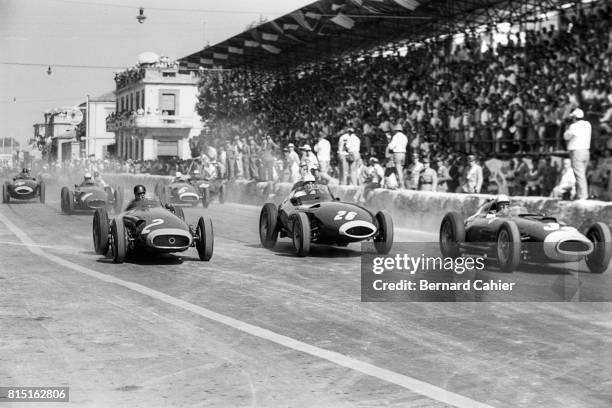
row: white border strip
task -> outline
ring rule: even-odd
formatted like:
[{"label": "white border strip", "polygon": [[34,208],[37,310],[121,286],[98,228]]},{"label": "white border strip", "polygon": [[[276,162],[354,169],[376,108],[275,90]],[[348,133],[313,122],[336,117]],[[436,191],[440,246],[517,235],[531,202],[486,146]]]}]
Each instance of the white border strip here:
[{"label": "white border strip", "polygon": [[206,318],[251,335],[318,358],[323,359],[338,365],[399,386],[418,394],[449,405],[460,408],[492,408],[491,406],[411,377],[352,358],[339,353],[320,348],[248,323],[223,315],[136,283],[123,280],[110,275],[101,273],[45,252],[25,233],[0,213],[0,221],[23,242],[26,247],[33,253],[67,268],[105,282],[118,285],[163,302],[183,309]]}]

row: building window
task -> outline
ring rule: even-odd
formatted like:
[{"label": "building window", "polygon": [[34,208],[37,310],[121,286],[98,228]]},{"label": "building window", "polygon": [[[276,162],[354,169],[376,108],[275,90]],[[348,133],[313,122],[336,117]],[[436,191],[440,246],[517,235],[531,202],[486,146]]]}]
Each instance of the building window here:
[{"label": "building window", "polygon": [[141,102],[142,106],[141,106],[144,110],[145,106],[145,92],[143,89],[141,92]]},{"label": "building window", "polygon": [[136,95],[136,101],[135,99],[136,107],[138,110],[140,107],[140,92],[137,91],[135,97]]},{"label": "building window", "polygon": [[160,97],[160,110],[162,114],[171,115],[176,115],[177,107],[177,92],[166,92],[162,91]]},{"label": "building window", "polygon": [[129,110],[132,111],[134,110],[134,95],[132,92],[130,95],[130,106]]}]

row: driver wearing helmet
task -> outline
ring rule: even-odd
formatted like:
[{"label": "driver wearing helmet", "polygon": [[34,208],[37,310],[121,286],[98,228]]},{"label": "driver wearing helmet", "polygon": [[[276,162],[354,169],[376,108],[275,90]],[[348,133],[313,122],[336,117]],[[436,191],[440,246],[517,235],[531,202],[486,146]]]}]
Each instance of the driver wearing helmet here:
[{"label": "driver wearing helmet", "polygon": [[174,178],[173,182],[186,182],[186,178],[185,177],[182,173],[177,171],[175,174],[175,178]]},{"label": "driver wearing helmet", "polygon": [[27,179],[32,178],[29,168],[22,168],[22,171],[13,179]]},{"label": "driver wearing helmet", "polygon": [[97,171],[95,171],[93,175],[95,183],[100,185],[103,187],[107,187],[108,185],[101,177],[100,173]]},{"label": "driver wearing helmet", "polygon": [[146,194],[146,189],[144,185],[136,185],[133,190],[134,192],[134,198],[128,205],[126,209],[126,211],[133,209],[145,198]]},{"label": "driver wearing helmet", "polygon": [[504,194],[499,194],[495,199],[494,203],[491,207],[491,211],[494,211],[498,215],[506,216],[509,215],[510,209],[510,200],[508,196]]},{"label": "driver wearing helmet", "polygon": [[84,178],[80,186],[90,186],[95,184],[92,176],[91,173],[88,172],[84,174]]}]

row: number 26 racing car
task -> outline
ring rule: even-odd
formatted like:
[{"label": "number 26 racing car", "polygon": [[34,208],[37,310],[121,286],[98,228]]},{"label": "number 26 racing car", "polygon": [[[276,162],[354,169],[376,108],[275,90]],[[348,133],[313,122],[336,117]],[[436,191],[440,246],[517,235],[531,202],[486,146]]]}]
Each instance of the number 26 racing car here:
[{"label": "number 26 racing car", "polygon": [[121,213],[111,219],[104,207],[96,210],[93,220],[93,235],[94,247],[97,254],[104,255],[110,250],[115,263],[122,263],[130,253],[170,253],[183,252],[192,247],[196,247],[200,260],[207,261],[212,258],[214,242],[212,220],[206,216],[201,216],[196,226],[187,225],[182,208],[170,205],[162,206],[160,201],[147,197],[138,201],[134,201]]},{"label": "number 26 racing car", "polygon": [[329,245],[345,246],[350,243],[368,240],[373,240],[376,251],[382,254],[386,254],[390,251],[393,244],[393,223],[389,214],[385,211],[380,211],[374,215],[364,208],[354,204],[342,202],[335,198],[326,185],[306,181],[296,183],[288,197],[278,206],[272,203],[266,203],[260,212],[259,231],[261,243],[265,248],[272,249],[275,245],[279,237],[292,237],[296,255],[302,257],[309,254],[311,243]]},{"label": "number 26 racing car", "polygon": [[34,178],[18,176],[13,179],[13,182],[7,181],[2,185],[2,202],[8,204],[11,199],[24,200],[29,200],[38,197],[41,203],[45,203],[45,184],[43,180],[39,181]]},{"label": "number 26 racing car", "polygon": [[575,262],[584,259],[591,273],[602,273],[607,269],[612,257],[612,234],[607,224],[598,222],[589,227],[584,234],[552,217],[541,214],[530,214],[525,207],[517,206],[510,207],[509,199],[502,195],[483,204],[475,214],[465,220],[456,212],[447,213],[441,223],[439,238],[440,249],[444,257],[458,257],[464,254],[481,255],[497,259],[501,271],[510,272],[516,269],[520,262],[537,263],[552,263]]}]

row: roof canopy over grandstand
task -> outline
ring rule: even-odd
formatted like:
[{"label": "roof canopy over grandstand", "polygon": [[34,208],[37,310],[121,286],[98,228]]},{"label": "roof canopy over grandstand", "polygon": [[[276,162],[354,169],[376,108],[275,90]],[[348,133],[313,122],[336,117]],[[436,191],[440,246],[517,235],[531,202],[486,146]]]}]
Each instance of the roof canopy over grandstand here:
[{"label": "roof canopy over grandstand", "polygon": [[447,34],[452,34],[499,22],[524,22],[549,11],[559,9],[562,2],[558,0],[399,0],[319,0],[288,14],[245,31],[231,38],[185,57],[180,60],[191,66],[276,70],[337,57],[359,51],[366,51],[392,43],[413,43]]}]

